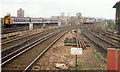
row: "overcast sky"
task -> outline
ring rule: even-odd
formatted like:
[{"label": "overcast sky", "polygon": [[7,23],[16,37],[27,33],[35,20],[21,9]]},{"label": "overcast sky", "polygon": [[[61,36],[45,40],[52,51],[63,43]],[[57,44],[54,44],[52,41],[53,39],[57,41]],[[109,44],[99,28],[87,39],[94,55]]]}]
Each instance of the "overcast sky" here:
[{"label": "overcast sky", "polygon": [[81,12],[82,14],[82,16],[90,17],[94,17],[98,18],[97,17],[110,19],[114,19],[115,17],[115,10],[116,9],[112,8],[116,2],[120,1],[118,0],[0,0],[0,17],[4,17],[7,13],[9,13],[13,16],[17,16],[17,11],[20,7],[21,8],[25,11],[25,16],[36,17],[45,17],[56,16],[60,15],[61,12],[64,12],[66,16],[67,15],[71,15],[70,16],[74,15],[78,12]]}]

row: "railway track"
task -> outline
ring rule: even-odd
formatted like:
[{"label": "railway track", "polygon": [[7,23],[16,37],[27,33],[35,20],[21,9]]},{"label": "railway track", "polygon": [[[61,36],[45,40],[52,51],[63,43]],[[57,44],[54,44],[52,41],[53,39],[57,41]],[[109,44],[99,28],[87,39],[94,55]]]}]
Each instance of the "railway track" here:
[{"label": "railway track", "polygon": [[18,28],[14,27],[16,28],[2,28],[2,34],[4,34],[16,32],[21,31],[28,30],[28,28],[22,27],[16,27]]},{"label": "railway track", "polygon": [[83,30],[82,28],[82,33],[89,39],[93,42],[95,43],[104,49],[107,50],[107,48],[117,47],[119,46],[109,41],[104,39],[105,38],[102,38],[94,33],[88,28],[87,28]]},{"label": "railway track", "polygon": [[120,37],[120,35],[107,31],[104,31],[106,34],[117,37],[117,38]]},{"label": "railway track", "polygon": [[[40,31],[38,33],[38,29],[37,32],[35,32],[35,31],[37,30],[33,31],[31,31],[36,33],[33,34],[34,33],[30,34],[30,32],[27,33],[23,36],[19,35],[21,36],[17,35],[13,35],[9,36],[10,38],[8,39],[5,38],[7,37],[3,37],[2,40],[2,44],[5,44],[19,39],[31,36],[39,33]],[[45,30],[42,31],[47,31],[56,29],[58,28],[50,28],[49,30],[49,28]],[[59,26],[59,28],[60,28],[60,27]],[[12,37],[13,38],[11,38],[11,37]]]},{"label": "railway track", "polygon": [[111,34],[106,31],[102,32],[108,37],[118,41],[120,41],[119,37],[120,39],[120,36],[118,35]]},{"label": "railway track", "polygon": [[[27,47],[28,48],[37,43],[38,41],[44,40],[44,39],[49,38],[51,36],[57,33],[57,32],[55,32],[39,39],[20,48],[21,48],[14,51],[11,54],[7,54],[4,57],[2,57],[2,65],[3,65],[8,62],[8,60],[10,60],[10,59],[7,59],[14,54],[15,57],[16,53],[22,50],[24,51],[24,49]],[[58,31],[59,32],[59,31]],[[6,52],[5,52],[6,53]],[[8,53],[8,52],[7,52]],[[3,55],[4,55],[4,54]]]},{"label": "railway track", "polygon": [[[114,40],[119,41],[120,41],[119,37],[120,39],[120,36],[119,35],[111,33],[107,31],[102,30],[101,27],[98,26],[97,28],[96,25],[91,25],[93,26],[89,26],[91,30],[91,31],[95,32],[96,34],[99,33],[98,35],[101,34],[106,36]],[[93,28],[96,30],[92,30]],[[95,29],[95,28],[96,28],[97,29]]]},{"label": "railway track", "polygon": [[[36,41],[43,36],[44,36],[50,33],[51,32],[57,31],[53,29],[53,30],[48,31],[44,32],[45,31],[38,33],[37,33],[31,36],[32,35],[29,35],[30,37],[25,38],[27,37],[21,38],[7,42],[7,44],[4,43],[2,46],[2,57],[7,56],[5,55],[9,54],[18,49],[25,46],[26,45],[32,43],[34,41]],[[16,42],[16,40],[17,40],[17,41]]]},{"label": "railway track", "polygon": [[29,34],[22,36],[19,37],[19,36],[9,40],[3,40],[2,38],[2,45],[10,43],[16,41],[20,40],[33,36],[40,34],[44,32],[53,31],[58,29],[56,28],[51,28],[53,29],[44,30],[41,32],[40,32]]},{"label": "railway track", "polygon": [[113,36],[111,36],[107,34],[100,30],[93,30],[90,28],[88,29],[98,36],[104,39],[105,39],[110,42],[117,46],[118,45],[118,41],[120,41],[120,39],[117,38]]},{"label": "railway track", "polygon": [[[53,30],[47,30],[47,31],[43,31],[38,33],[32,34],[11,40],[2,43],[2,52],[7,51],[7,50],[20,46],[21,45],[28,42],[28,41],[31,41],[31,42],[34,41],[36,39],[42,36],[48,34],[49,32],[51,32],[51,31],[55,31],[56,29],[53,29]],[[32,40],[32,41],[31,40]]]},{"label": "railway track", "polygon": [[[46,48],[45,44],[47,44],[51,43],[51,40],[49,41],[47,40],[52,38],[50,37],[56,36],[53,38],[52,39],[56,38],[58,36],[62,36],[58,33],[64,32],[64,30],[58,30],[58,31],[51,33],[33,42],[29,44],[27,44],[27,45],[20,48],[14,51],[9,54],[7,54],[3,57],[2,58],[2,67],[3,65],[2,70],[7,70],[11,69],[16,70],[17,69],[24,70],[26,66],[26,65],[30,64],[31,60],[32,62],[34,58],[35,60],[35,56],[36,58],[40,53],[43,49],[44,51],[45,46]],[[24,57],[26,60],[23,61]],[[21,64],[24,64],[25,62],[25,66]],[[49,43],[45,43],[45,42],[49,42]],[[32,55],[33,52],[34,55]],[[28,57],[28,59],[25,58]],[[19,63],[20,67],[18,65]],[[39,46],[40,48],[37,47]],[[58,37],[57,39],[59,39]],[[39,43],[40,45],[38,45]],[[23,54],[24,52],[24,56]],[[30,55],[31,53],[31,57]],[[29,58],[30,57],[32,58]],[[29,64],[26,64],[27,63]]]},{"label": "railway track", "polygon": [[34,63],[47,51],[56,41],[57,43],[57,39],[58,40],[68,32],[69,32],[69,30],[63,33],[53,41],[50,45],[46,47],[44,51],[38,56],[25,68],[23,72],[26,72],[27,70],[31,70],[32,66],[34,66]]}]

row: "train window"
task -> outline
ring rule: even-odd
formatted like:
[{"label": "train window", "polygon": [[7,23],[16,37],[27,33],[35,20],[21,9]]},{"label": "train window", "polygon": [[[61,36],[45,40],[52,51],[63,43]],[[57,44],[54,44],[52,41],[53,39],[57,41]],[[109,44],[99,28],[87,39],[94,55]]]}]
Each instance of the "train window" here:
[{"label": "train window", "polygon": [[22,19],[19,19],[19,23],[21,20]]},{"label": "train window", "polygon": [[19,19],[19,21],[22,21],[22,19]]},{"label": "train window", "polygon": [[26,19],[26,22],[28,22],[28,19]]},{"label": "train window", "polygon": [[7,19],[10,20],[10,18]]},{"label": "train window", "polygon": [[28,22],[28,19],[26,19],[26,22]]},{"label": "train window", "polygon": [[17,22],[17,17],[16,20]]},{"label": "train window", "polygon": [[19,22],[19,19],[16,20]]},{"label": "train window", "polygon": [[25,22],[25,19],[23,19],[23,22]]},{"label": "train window", "polygon": [[20,19],[17,20],[20,21]]},{"label": "train window", "polygon": [[23,20],[26,22],[26,19]]},{"label": "train window", "polygon": [[15,20],[18,21],[18,19]]},{"label": "train window", "polygon": [[25,23],[27,20],[28,19],[25,19]]},{"label": "train window", "polygon": [[15,18],[13,18],[13,21],[15,21]]},{"label": "train window", "polygon": [[28,21],[29,23],[29,18]]},{"label": "train window", "polygon": [[25,22],[25,19],[23,19],[23,22]]},{"label": "train window", "polygon": [[25,19],[21,19],[22,23],[24,20]]},{"label": "train window", "polygon": [[14,20],[15,21],[16,21],[15,17]]},{"label": "train window", "polygon": [[25,19],[25,22],[27,22],[27,19]]},{"label": "train window", "polygon": [[33,22],[33,18],[31,21]]},{"label": "train window", "polygon": [[23,22],[25,22],[25,19],[23,19]]}]

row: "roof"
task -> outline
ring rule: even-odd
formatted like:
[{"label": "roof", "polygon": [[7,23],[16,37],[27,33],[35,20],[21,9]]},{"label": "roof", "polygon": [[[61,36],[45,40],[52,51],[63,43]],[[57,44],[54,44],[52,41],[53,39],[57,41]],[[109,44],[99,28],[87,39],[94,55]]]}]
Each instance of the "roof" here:
[{"label": "roof", "polygon": [[120,4],[120,1],[116,3],[113,7],[113,8],[117,8]]},{"label": "roof", "polygon": [[10,17],[13,18],[31,18],[29,17]]}]

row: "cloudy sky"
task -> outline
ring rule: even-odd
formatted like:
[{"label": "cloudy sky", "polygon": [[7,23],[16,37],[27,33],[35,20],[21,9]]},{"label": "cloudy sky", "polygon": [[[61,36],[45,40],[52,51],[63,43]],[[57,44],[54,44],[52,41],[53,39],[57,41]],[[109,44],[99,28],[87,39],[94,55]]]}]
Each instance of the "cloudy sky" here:
[{"label": "cloudy sky", "polygon": [[94,17],[98,18],[97,17],[101,18],[114,19],[115,17],[115,10],[116,9],[112,8],[116,2],[120,1],[118,0],[0,0],[0,17],[4,17],[7,13],[9,13],[13,16],[17,16],[17,11],[20,7],[21,8],[25,11],[25,16],[36,17],[45,17],[56,16],[60,15],[61,12],[64,12],[66,16],[67,15],[71,16],[76,14],[77,12],[81,12],[83,16],[90,17]]}]

